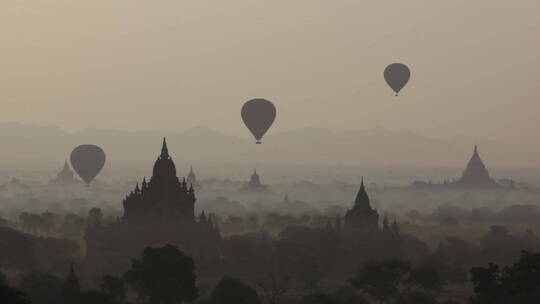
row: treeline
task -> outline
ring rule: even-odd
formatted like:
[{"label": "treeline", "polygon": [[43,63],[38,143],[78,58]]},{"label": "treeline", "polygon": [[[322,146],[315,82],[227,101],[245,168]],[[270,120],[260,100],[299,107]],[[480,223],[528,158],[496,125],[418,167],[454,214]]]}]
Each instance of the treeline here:
[{"label": "treeline", "polygon": [[[367,262],[363,264],[353,277],[334,290],[322,290],[315,285],[311,291],[307,290],[301,293],[288,290],[286,280],[273,276],[252,286],[236,278],[225,276],[207,294],[202,294],[196,280],[194,260],[170,244],[159,248],[146,247],[140,259],[134,259],[131,267],[122,277],[104,276],[97,289],[81,291],[75,272],[71,271],[65,280],[48,273],[31,273],[24,276],[16,286],[9,284],[5,276],[0,271],[0,299],[1,303],[20,304],[125,304],[134,303],[157,304],[195,303],[206,304],[257,304],[261,303],[276,304],[284,303],[297,304],[367,304],[374,303],[397,304],[454,304],[459,302],[444,295],[443,291],[446,284],[435,269],[427,266],[414,266],[407,262],[397,259]],[[471,304],[525,304],[540,303],[540,254],[522,251],[519,260],[505,267],[490,263],[487,267],[473,267],[469,272],[474,295],[467,301]]]}]

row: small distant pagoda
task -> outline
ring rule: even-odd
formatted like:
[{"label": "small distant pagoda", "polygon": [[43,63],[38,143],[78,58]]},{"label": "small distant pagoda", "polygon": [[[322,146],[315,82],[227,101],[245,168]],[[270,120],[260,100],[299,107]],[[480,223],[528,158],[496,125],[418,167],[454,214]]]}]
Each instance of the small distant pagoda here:
[{"label": "small distant pagoda", "polygon": [[56,178],[50,181],[50,183],[64,185],[70,185],[77,184],[80,182],[74,177],[74,173],[69,166],[67,161],[66,159],[63,169],[57,174]]},{"label": "small distant pagoda", "polygon": [[187,184],[191,186],[193,186],[194,189],[200,189],[201,187],[200,183],[197,180],[197,178],[194,172],[192,167],[190,167],[190,171],[186,179]]},{"label": "small distant pagoda", "polygon": [[265,191],[267,190],[266,185],[264,185],[260,182],[260,178],[256,170],[256,168],[250,178],[250,181],[244,185],[244,187],[240,190],[247,192],[256,192]]},{"label": "small distant pagoda", "polygon": [[464,171],[461,178],[453,183],[455,187],[456,186],[464,187],[469,188],[497,188],[501,186],[494,180],[490,177],[489,173],[480,157],[477,145],[475,145],[473,154]]},{"label": "small distant pagoda", "polygon": [[490,177],[489,173],[480,157],[477,145],[475,145],[472,157],[470,159],[460,179],[451,181],[447,179],[444,180],[442,184],[431,183],[433,182],[416,181],[412,183],[412,186],[416,188],[435,188],[439,187],[452,188],[487,189],[502,188],[503,186]]}]

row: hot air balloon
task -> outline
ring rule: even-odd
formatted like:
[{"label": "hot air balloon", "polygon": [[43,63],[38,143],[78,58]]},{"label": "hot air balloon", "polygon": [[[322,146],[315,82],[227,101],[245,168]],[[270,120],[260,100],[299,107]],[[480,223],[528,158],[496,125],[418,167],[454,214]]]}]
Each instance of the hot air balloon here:
[{"label": "hot air balloon", "polygon": [[269,101],[264,99],[253,99],[246,102],[241,109],[241,113],[242,119],[245,124],[255,138],[257,144],[261,144],[261,140],[264,135],[273,123],[275,119],[276,115],[276,109],[274,105]]},{"label": "hot air balloon", "polygon": [[409,69],[406,65],[399,63],[393,63],[386,67],[384,73],[384,77],[389,86],[393,89],[397,96],[402,88],[406,85],[410,78],[411,73]]},{"label": "hot air balloon", "polygon": [[71,164],[73,168],[79,176],[83,179],[87,186],[89,186],[90,182],[94,179],[104,166],[106,157],[104,151],[99,147],[95,145],[86,144],[88,145],[81,145],[75,148],[71,153],[70,158]]}]

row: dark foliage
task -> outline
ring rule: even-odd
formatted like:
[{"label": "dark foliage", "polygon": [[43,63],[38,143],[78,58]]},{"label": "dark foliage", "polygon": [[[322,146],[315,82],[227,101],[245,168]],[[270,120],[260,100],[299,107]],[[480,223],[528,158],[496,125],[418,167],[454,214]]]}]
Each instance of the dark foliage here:
[{"label": "dark foliage", "polygon": [[195,285],[194,263],[192,258],[186,255],[174,246],[169,245],[159,248],[146,247],[141,260],[134,259],[130,270],[126,272],[124,277],[128,285],[139,293],[140,298],[148,299],[151,304],[175,304],[182,301],[192,301],[198,297],[198,291]]},{"label": "dark foliage", "polygon": [[540,254],[522,251],[520,258],[517,262],[509,266],[502,268],[495,264],[490,264],[487,268],[479,267],[472,268],[470,272],[475,294],[470,301],[471,304],[505,304],[509,303],[516,304],[527,304],[540,303]]},{"label": "dark foliage", "polygon": [[100,288],[102,292],[110,296],[114,303],[124,303],[126,296],[126,288],[123,278],[107,275],[103,277],[103,279]]},{"label": "dark foliage", "polygon": [[94,290],[90,290],[81,294],[80,300],[80,304],[113,304],[117,303],[111,296],[111,295],[101,291]]},{"label": "dark foliage", "polygon": [[212,292],[211,301],[212,304],[256,304],[260,303],[259,297],[256,291],[252,288],[241,281],[237,279],[229,277],[224,277],[216,286]]},{"label": "dark foliage", "polygon": [[412,303],[416,301],[420,303],[430,303],[428,299],[434,299],[434,295],[440,290],[443,284],[435,270],[428,267],[413,268],[409,263],[395,259],[376,262],[371,262],[365,263],[356,276],[351,281],[354,287],[355,287],[384,303]]},{"label": "dark foliage", "polygon": [[14,288],[12,288],[6,285],[0,285],[0,303],[19,304],[29,304],[31,303],[22,292]]},{"label": "dark foliage", "polygon": [[62,300],[62,294],[61,294],[63,283],[62,279],[49,273],[39,272],[26,274],[22,279],[19,285],[19,289],[26,294],[29,300],[34,304],[41,304],[60,303]]},{"label": "dark foliage", "polygon": [[300,265],[300,276],[305,285],[306,289],[311,290],[315,290],[317,289],[319,284],[320,278],[318,267],[318,266],[315,262],[311,261],[308,260]]}]

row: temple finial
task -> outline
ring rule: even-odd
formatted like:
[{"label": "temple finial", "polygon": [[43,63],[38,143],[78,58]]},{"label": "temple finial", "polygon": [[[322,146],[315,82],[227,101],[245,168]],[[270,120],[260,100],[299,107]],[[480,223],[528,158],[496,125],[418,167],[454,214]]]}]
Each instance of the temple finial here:
[{"label": "temple finial", "polygon": [[369,197],[366,191],[363,176],[362,178],[360,188],[357,194],[353,208],[371,208],[370,203]]},{"label": "temple finial", "polygon": [[163,158],[167,158],[169,157],[167,145],[165,136],[163,139],[163,143],[162,147],[161,156]]}]

